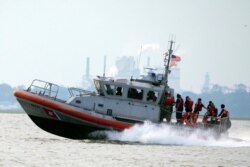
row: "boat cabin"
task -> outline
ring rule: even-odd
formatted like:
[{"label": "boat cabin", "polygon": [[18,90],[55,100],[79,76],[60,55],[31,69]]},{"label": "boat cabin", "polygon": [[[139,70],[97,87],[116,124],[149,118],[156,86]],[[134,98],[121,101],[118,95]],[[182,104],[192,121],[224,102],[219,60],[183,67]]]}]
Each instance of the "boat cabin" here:
[{"label": "boat cabin", "polygon": [[95,79],[94,82],[97,91],[100,96],[104,96],[108,98],[117,98],[125,100],[130,100],[147,103],[158,104],[164,88],[163,86],[155,86],[148,83],[141,83],[130,81],[126,79],[121,79],[115,80],[111,79],[105,80],[107,79]]},{"label": "boat cabin", "polygon": [[112,78],[108,78],[100,77],[93,80],[97,91],[97,95],[86,95],[79,97],[72,97],[69,103],[75,106],[94,111],[101,114],[105,115],[109,115],[119,120],[125,121],[133,123],[138,122],[142,122],[146,120],[149,120],[153,122],[160,122],[160,100],[164,91],[164,86],[160,85],[159,86],[155,86],[149,83],[145,83],[127,80],[128,79],[119,79],[115,80]]}]

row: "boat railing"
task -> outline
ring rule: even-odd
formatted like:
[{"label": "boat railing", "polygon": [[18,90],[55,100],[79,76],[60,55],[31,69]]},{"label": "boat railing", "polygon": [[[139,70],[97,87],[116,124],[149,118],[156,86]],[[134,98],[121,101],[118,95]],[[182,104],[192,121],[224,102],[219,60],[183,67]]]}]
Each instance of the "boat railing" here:
[{"label": "boat railing", "polygon": [[223,117],[225,118],[210,116],[205,116],[209,119],[208,120],[206,123],[202,123],[204,124],[204,126],[213,128],[214,129],[218,132],[224,132],[228,129],[229,129],[231,125],[229,117]]},{"label": "boat railing", "polygon": [[222,125],[227,124],[227,122],[228,118],[226,118],[228,117],[224,118],[213,116],[207,116],[206,114],[204,115],[199,115],[197,121],[202,122],[204,117],[207,117],[207,124],[213,124],[214,126],[214,124],[218,125]]},{"label": "boat railing", "polygon": [[28,88],[27,91],[32,93],[34,94],[38,94],[38,95],[47,97],[52,99],[56,99],[58,92],[59,86],[55,84],[48,82],[36,79],[34,80],[33,80],[31,84]]},{"label": "boat railing", "polygon": [[231,127],[231,122],[229,117],[225,117],[223,118],[218,118],[219,122],[219,131],[221,132],[225,131]]},{"label": "boat railing", "polygon": [[[187,126],[197,126],[208,127],[213,128],[220,132],[224,132],[225,131],[231,126],[230,118],[228,117],[221,118],[219,117],[211,116],[207,116],[205,113],[204,115],[200,114],[195,118],[195,122],[192,117],[189,121],[191,123]],[[172,118],[176,116],[175,115],[176,112],[173,112],[174,114],[172,114]],[[183,119],[182,120],[185,125],[187,125]],[[205,120],[204,122],[204,118],[205,116]],[[184,111],[183,116],[185,113]],[[176,121],[177,123],[177,120]]]},{"label": "boat railing", "polygon": [[[67,89],[68,91],[67,95],[61,95],[63,94],[59,92],[59,86],[55,84],[41,80],[37,79],[34,79],[31,84],[28,88],[27,91],[37,95],[41,96],[62,102],[66,102],[68,98],[73,97],[81,97],[87,95],[95,95],[95,92],[87,91],[89,90],[84,90],[79,88],[71,87]],[[60,88],[61,90],[61,87]]]}]

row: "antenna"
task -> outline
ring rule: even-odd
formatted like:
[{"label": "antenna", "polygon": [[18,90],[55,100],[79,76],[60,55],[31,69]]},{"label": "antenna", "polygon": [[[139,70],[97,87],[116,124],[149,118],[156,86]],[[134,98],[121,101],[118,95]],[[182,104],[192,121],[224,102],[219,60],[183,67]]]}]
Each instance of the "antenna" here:
[{"label": "antenna", "polygon": [[164,64],[165,62],[165,79],[164,77],[165,85],[165,90],[168,86],[168,75],[170,71],[169,68],[170,62],[173,52],[173,47],[174,43],[173,38],[168,42],[170,43],[169,46],[168,52],[165,53]]},{"label": "antenna", "polygon": [[142,44],[141,46],[140,55],[139,55],[137,67],[139,69],[140,60],[142,52]]},{"label": "antenna", "polygon": [[106,69],[106,56],[104,56],[104,70],[103,77],[105,77]]}]

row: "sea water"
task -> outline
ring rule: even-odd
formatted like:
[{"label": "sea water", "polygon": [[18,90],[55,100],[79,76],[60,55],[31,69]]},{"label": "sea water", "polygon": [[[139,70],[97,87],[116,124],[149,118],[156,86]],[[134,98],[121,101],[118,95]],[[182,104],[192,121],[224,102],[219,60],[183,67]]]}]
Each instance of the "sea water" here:
[{"label": "sea water", "polygon": [[165,124],[158,125],[147,122],[143,125],[137,125],[129,129],[122,132],[106,131],[107,139],[103,140],[72,140],[56,136],[46,132],[37,127],[29,118],[26,114],[14,114],[2,113],[0,116],[0,166],[8,166],[12,167],[17,166],[71,166],[95,166],[100,167],[117,166],[121,167],[140,166],[221,166],[246,166],[250,167],[250,120],[232,120],[232,126],[227,135],[224,135],[219,138],[213,136],[213,132],[196,130],[187,133]]}]

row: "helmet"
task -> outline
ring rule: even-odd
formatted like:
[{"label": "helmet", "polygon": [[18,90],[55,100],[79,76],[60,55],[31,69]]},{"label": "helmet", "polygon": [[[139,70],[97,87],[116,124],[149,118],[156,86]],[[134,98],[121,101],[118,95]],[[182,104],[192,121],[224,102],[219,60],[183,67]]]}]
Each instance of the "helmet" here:
[{"label": "helmet", "polygon": [[223,104],[221,104],[221,108],[225,108],[225,105]]}]

